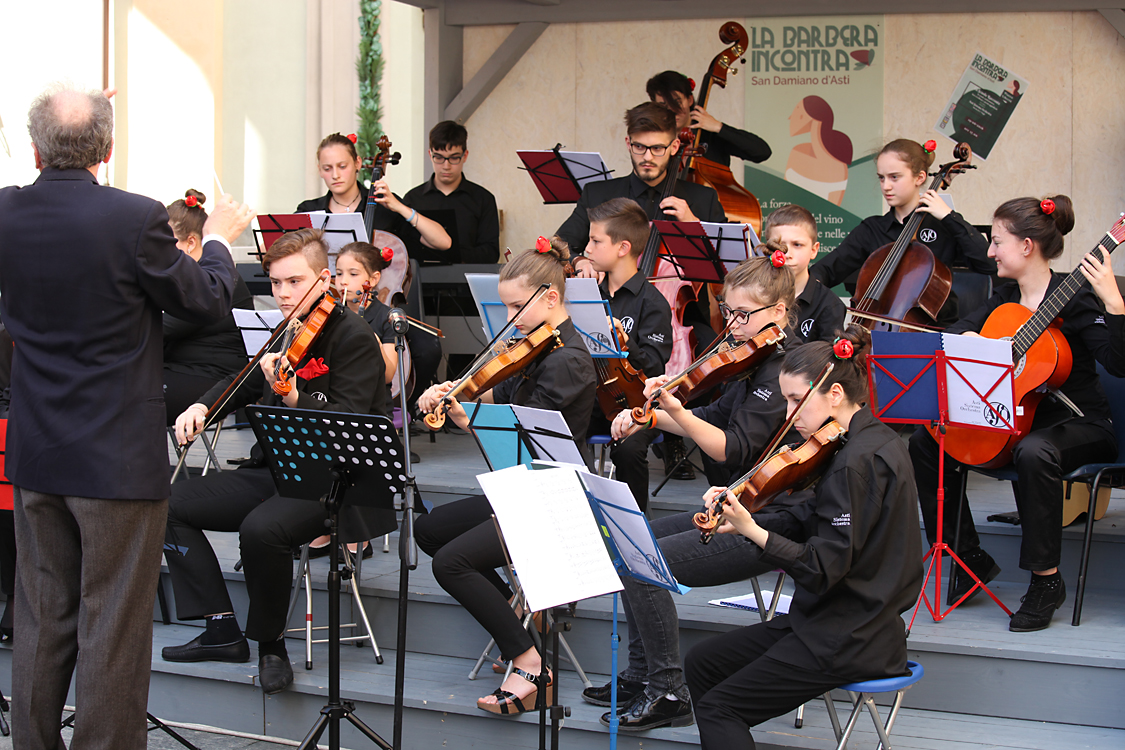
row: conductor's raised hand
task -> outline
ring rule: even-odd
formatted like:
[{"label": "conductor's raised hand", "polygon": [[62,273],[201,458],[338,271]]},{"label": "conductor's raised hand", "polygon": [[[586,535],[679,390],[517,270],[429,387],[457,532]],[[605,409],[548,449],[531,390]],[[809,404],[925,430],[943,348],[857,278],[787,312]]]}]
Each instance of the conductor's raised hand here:
[{"label": "conductor's raised hand", "polygon": [[203,404],[197,403],[191,405],[177,417],[174,428],[177,444],[182,446],[194,439],[202,430],[206,421],[207,407]]},{"label": "conductor's raised hand", "polygon": [[249,225],[255,214],[246,204],[237,203],[230,194],[223,194],[218,199],[203,227],[203,235],[216,234],[221,236],[231,244],[242,234]]}]

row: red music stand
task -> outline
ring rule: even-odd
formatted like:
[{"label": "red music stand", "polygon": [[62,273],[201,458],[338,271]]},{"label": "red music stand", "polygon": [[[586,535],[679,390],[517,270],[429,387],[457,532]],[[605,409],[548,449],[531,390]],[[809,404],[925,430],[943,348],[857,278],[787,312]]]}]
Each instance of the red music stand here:
[{"label": "red music stand", "polygon": [[[748,226],[739,224],[719,224],[705,225],[700,222],[687,222],[663,220],[657,220],[652,223],[663,242],[658,256],[665,260],[675,269],[676,277],[686,281],[709,283],[721,283],[728,271],[750,256],[748,232]],[[714,233],[708,232],[709,225]]]},{"label": "red music stand", "polygon": [[[944,541],[944,441],[947,428],[951,423],[948,401],[948,371],[952,370],[985,405],[998,427],[988,427],[972,424],[956,423],[958,427],[1013,434],[1019,433],[1009,419],[988,399],[1005,381],[1011,383],[1013,367],[975,359],[948,356],[941,346],[940,334],[873,332],[873,349],[867,359],[872,411],[883,423],[930,425],[936,428],[939,451],[938,468],[936,541],[923,557],[923,564],[930,560],[919,597],[907,629],[908,635],[923,601],[935,622],[940,622],[980,587],[1008,616],[1013,614]],[[974,586],[945,610],[941,610],[942,554],[947,555],[975,581]],[[983,394],[958,367],[957,363],[986,365],[999,368],[1000,376]],[[898,392],[880,407],[878,400],[878,384],[898,387]],[[933,602],[927,597],[926,586],[932,575],[935,585]],[[886,351],[915,351],[901,354],[875,354],[876,348]],[[933,418],[934,395],[936,391],[937,419]],[[897,404],[908,404],[905,409],[893,410]]]},{"label": "red music stand", "polygon": [[[584,185],[590,181],[608,180],[611,172],[598,155],[582,154],[561,151],[562,145],[558,144],[550,151],[517,151],[517,155],[525,166],[520,168],[528,172],[540,193],[545,205],[576,203],[579,199]],[[596,157],[595,163],[592,157]]]},{"label": "red music stand", "polygon": [[264,255],[276,240],[286,233],[305,228],[312,228],[312,218],[310,214],[303,213],[299,214],[262,214],[257,217],[259,228],[253,230],[256,247],[255,253],[261,262]]}]

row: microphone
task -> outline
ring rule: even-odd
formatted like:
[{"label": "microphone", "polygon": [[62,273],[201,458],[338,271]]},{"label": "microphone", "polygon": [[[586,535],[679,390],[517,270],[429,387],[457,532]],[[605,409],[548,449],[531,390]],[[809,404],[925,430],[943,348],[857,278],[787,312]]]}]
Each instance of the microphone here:
[{"label": "microphone", "polygon": [[398,334],[405,334],[409,327],[409,322],[406,315],[402,309],[395,307],[390,310],[389,317],[390,322],[394,330]]}]

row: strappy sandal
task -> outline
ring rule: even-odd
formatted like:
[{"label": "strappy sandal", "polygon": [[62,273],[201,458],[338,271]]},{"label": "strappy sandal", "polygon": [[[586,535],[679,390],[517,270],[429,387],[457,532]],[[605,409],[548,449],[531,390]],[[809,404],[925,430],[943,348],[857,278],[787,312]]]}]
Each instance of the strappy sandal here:
[{"label": "strappy sandal", "polygon": [[[492,672],[503,675],[507,673],[508,661],[494,661],[492,664]],[[536,632],[541,634],[543,611],[537,611],[532,614],[532,618]],[[547,631],[548,635],[552,632],[549,624]],[[521,623],[524,617],[520,615]]]},{"label": "strappy sandal", "polygon": [[[512,715],[526,712],[535,709],[538,693],[541,688],[541,675],[534,675],[519,668],[513,668],[513,673],[534,685],[536,689],[523,698],[518,698],[512,693],[499,688],[490,695],[497,697],[497,703],[484,703],[484,698],[478,699],[477,705],[481,710],[500,715]],[[545,700],[550,703],[553,696],[553,677],[548,674],[548,683],[545,687]]]}]

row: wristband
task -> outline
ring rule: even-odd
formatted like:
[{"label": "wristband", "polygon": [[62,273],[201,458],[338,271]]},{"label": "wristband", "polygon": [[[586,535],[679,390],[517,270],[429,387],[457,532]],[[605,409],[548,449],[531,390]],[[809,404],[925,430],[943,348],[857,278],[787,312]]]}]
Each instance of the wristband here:
[{"label": "wristband", "polygon": [[417,226],[413,223],[417,215],[417,213],[416,209],[412,209],[412,213],[409,219],[408,218],[408,223],[412,226]]}]

